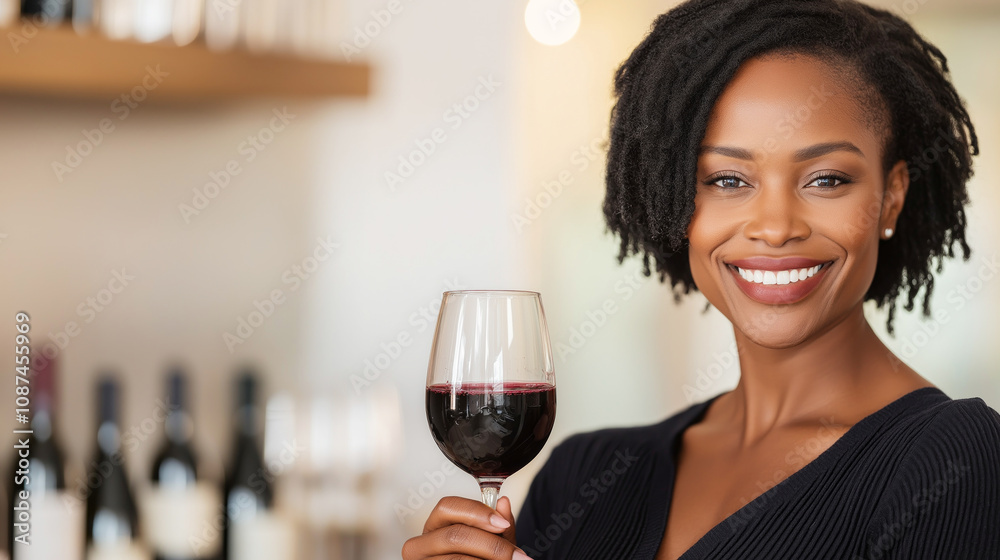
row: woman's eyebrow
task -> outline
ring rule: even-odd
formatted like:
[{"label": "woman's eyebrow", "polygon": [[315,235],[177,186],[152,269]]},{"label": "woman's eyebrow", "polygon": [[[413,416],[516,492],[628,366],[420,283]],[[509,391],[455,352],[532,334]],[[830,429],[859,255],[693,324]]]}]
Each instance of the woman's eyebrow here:
[{"label": "woman's eyebrow", "polygon": [[840,141],[838,142],[830,142],[818,144],[801,149],[795,152],[794,157],[794,161],[804,161],[822,156],[837,151],[846,151],[854,153],[864,158],[864,154],[857,146],[850,142],[846,141]]},{"label": "woman's eyebrow", "polygon": [[714,153],[733,158],[752,161],[754,158],[753,153],[749,150],[741,148],[722,146],[714,146],[702,145],[699,154],[706,153]]},{"label": "woman's eyebrow", "polygon": [[[864,159],[864,153],[853,143],[846,141],[837,141],[817,144],[797,150],[793,155],[794,161],[800,162],[819,157],[837,151],[847,151],[858,155]],[[698,154],[714,153],[728,157],[750,161],[754,160],[754,155],[752,151],[747,149],[728,146],[716,146],[702,145]]]}]

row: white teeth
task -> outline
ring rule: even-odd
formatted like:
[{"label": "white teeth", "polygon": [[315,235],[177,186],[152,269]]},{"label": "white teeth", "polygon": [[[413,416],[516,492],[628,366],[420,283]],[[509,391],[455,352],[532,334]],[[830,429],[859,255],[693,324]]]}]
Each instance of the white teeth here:
[{"label": "white teeth", "polygon": [[797,282],[813,276],[817,272],[824,266],[823,264],[807,268],[784,270],[779,271],[763,270],[753,270],[736,267],[738,272],[743,279],[752,283],[768,285],[783,285]]}]

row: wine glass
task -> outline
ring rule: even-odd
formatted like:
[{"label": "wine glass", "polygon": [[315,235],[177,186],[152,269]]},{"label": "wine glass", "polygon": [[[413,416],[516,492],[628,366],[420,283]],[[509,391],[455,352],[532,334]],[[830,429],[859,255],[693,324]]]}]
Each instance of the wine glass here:
[{"label": "wine glass", "polygon": [[429,363],[426,391],[427,418],[434,439],[447,458],[477,479],[481,490],[483,503],[495,509],[501,485],[506,478],[529,463],[543,447],[553,427],[556,406],[554,366],[545,318],[539,293],[524,291],[450,291],[443,294]]}]

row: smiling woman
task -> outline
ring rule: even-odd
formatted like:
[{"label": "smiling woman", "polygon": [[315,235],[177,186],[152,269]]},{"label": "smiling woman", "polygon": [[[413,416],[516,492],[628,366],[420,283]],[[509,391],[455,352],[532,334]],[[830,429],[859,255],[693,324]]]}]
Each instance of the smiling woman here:
[{"label": "smiling woman", "polygon": [[[422,536],[409,540],[403,558],[566,559],[875,559],[1000,558],[1000,416],[979,398],[952,399],[891,353],[870,327],[862,306],[867,300],[887,309],[890,335],[898,297],[909,311],[922,291],[924,316],[943,258],[972,253],[965,240],[966,183],[979,145],[967,112],[950,82],[945,57],[897,16],[848,0],[691,0],[664,14],[616,74],[604,213],[610,229],[622,239],[619,259],[640,254],[646,273],[669,281],[676,299],[696,289],[733,324],[741,377],[735,389],[692,406],[655,425],[579,434],[559,445],[534,480],[516,525],[506,501],[494,512],[470,500],[444,498],[432,512]],[[918,170],[907,165],[919,159],[927,164]]]}]

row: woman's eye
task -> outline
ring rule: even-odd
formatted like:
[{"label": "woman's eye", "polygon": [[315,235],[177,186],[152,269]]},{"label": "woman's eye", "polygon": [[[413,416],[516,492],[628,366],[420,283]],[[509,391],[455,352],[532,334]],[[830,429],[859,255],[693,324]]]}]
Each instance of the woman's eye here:
[{"label": "woman's eye", "polygon": [[746,185],[746,183],[740,179],[736,177],[728,176],[730,177],[721,177],[714,180],[711,184],[718,186],[724,189],[736,189],[742,186]]},{"label": "woman's eye", "polygon": [[815,186],[821,188],[833,188],[850,182],[840,177],[831,175],[819,177],[810,182],[807,186]]}]

